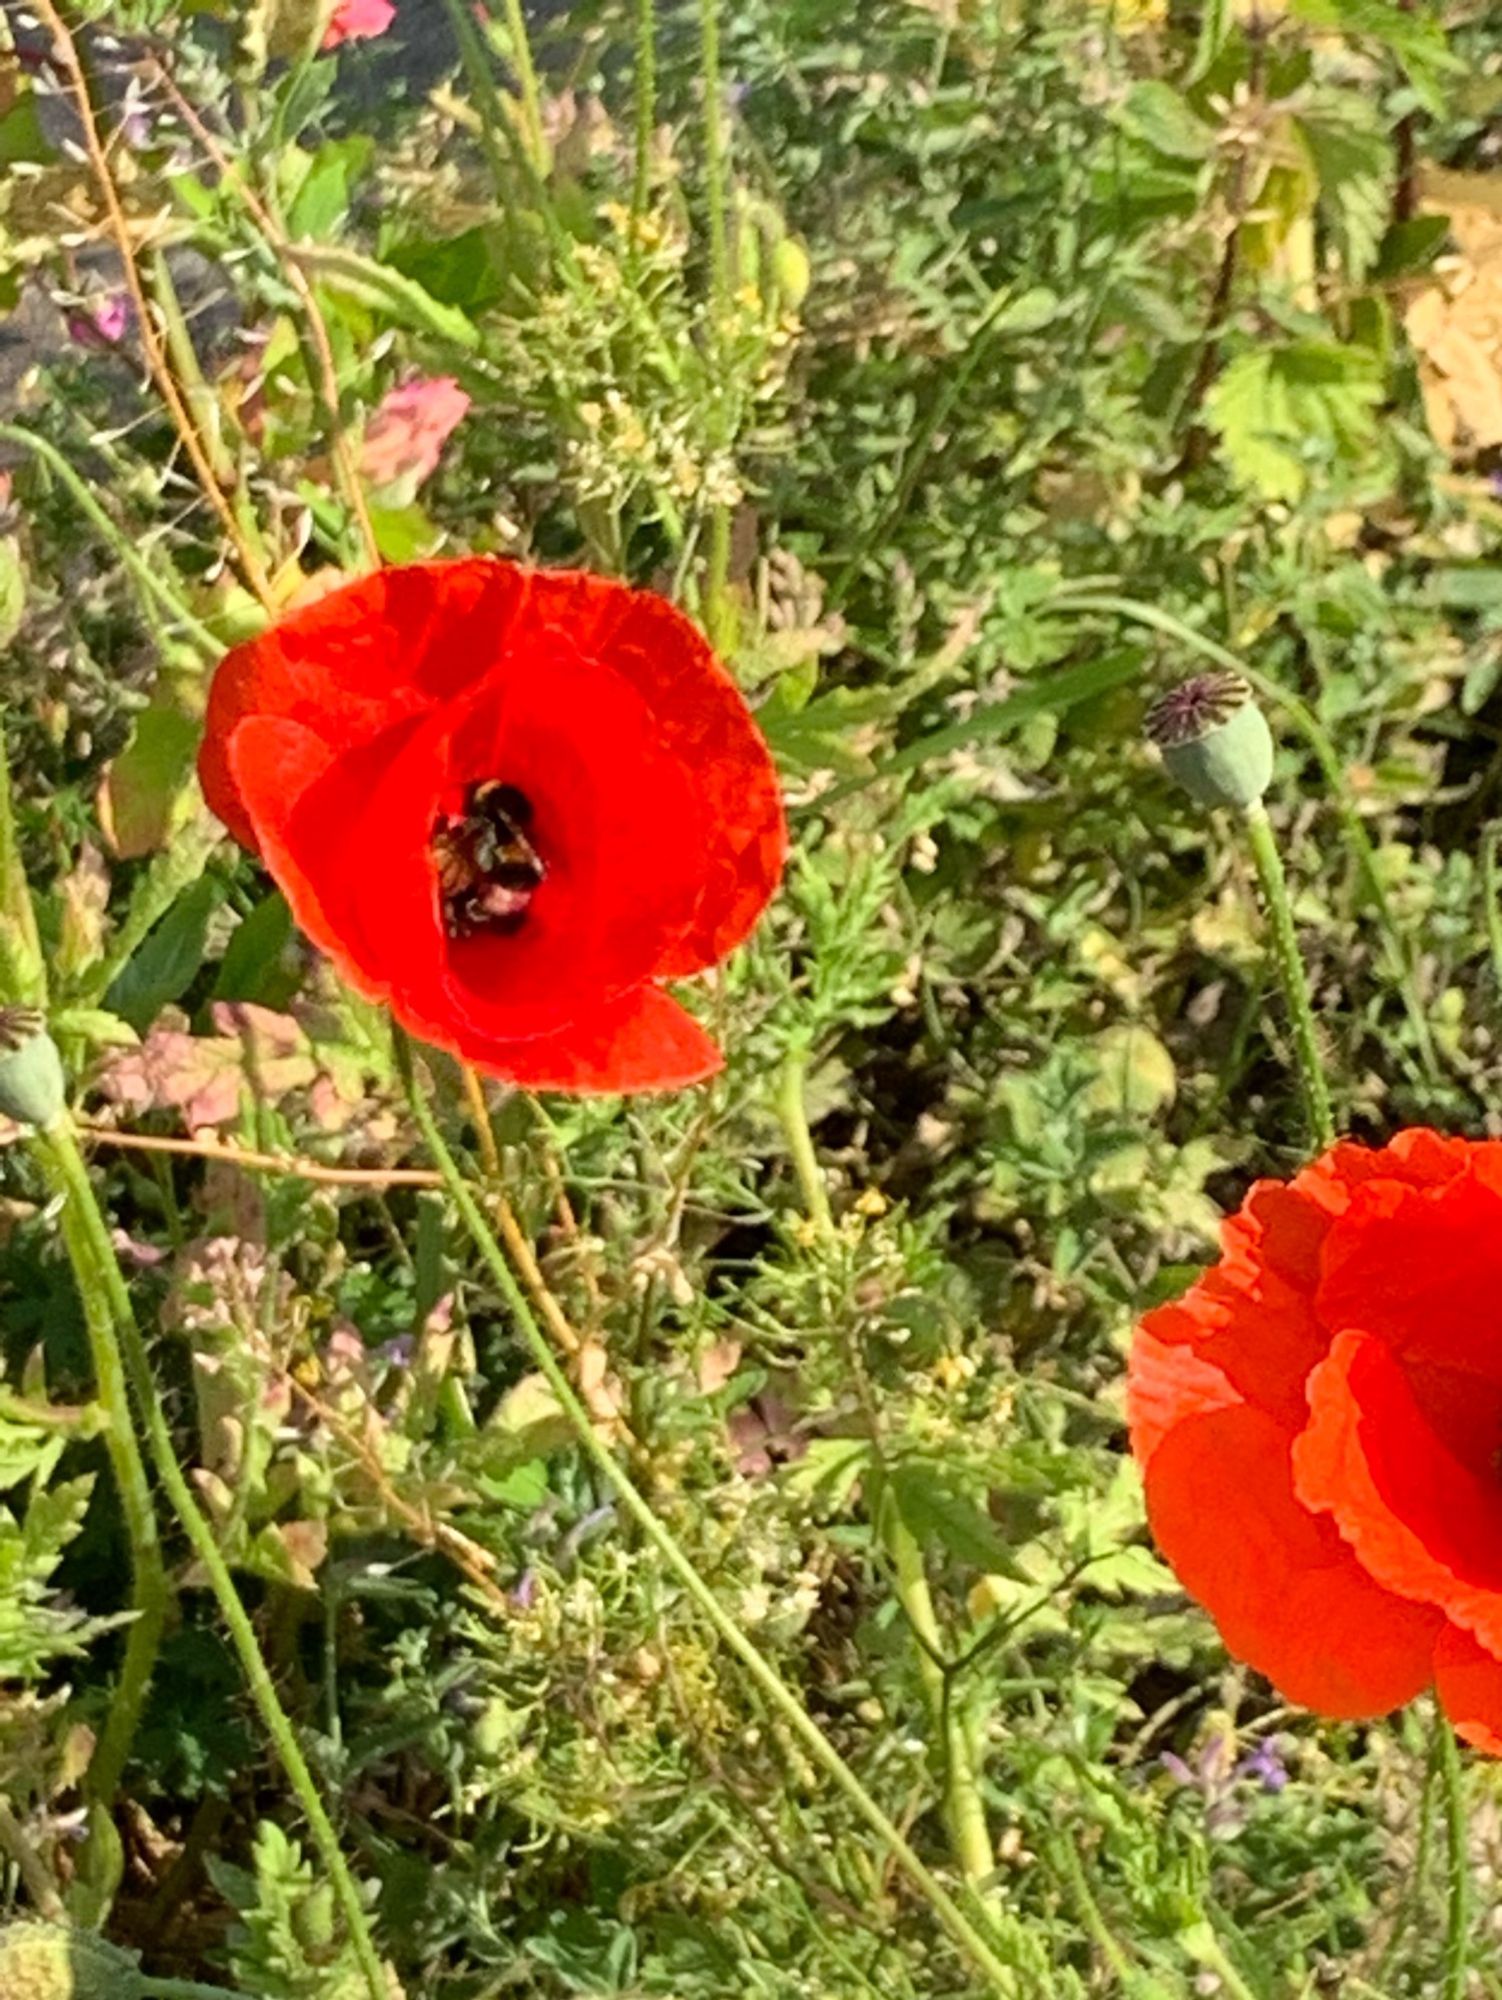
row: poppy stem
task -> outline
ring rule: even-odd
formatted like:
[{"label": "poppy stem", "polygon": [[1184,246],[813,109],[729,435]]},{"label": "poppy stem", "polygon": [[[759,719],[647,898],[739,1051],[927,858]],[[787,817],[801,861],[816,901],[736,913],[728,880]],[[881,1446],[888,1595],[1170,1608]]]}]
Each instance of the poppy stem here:
[{"label": "poppy stem", "polygon": [[1310,750],[1328,790],[1364,890],[1377,919],[1395,984],[1404,1005],[1415,1046],[1428,1078],[1436,1081],[1441,1075],[1430,1025],[1417,984],[1411,949],[1398,923],[1372,841],[1352,798],[1345,770],[1335,746],[1314,710],[1292,693],[1258,672],[1213,638],[1156,605],[1112,592],[1109,578],[1078,586],[1051,600],[1048,609],[1057,615],[1098,613],[1123,618],[1164,635],[1224,669],[1240,674],[1263,699],[1283,712]]},{"label": "poppy stem", "polygon": [[304,1814],[342,1914],[371,2000],[392,2000],[395,1992],[376,1950],[363,1900],[287,1713],[281,1703],[251,1622],[211,1527],[179,1466],[171,1434],[157,1394],[146,1345],[70,1118],[64,1114],[44,1134],[45,1151],[63,1202],[63,1230],[86,1311],[101,1306],[102,1333],[114,1363],[109,1383],[111,1402],[128,1380],[144,1425],[155,1472],[206,1576],[228,1629],[257,1708]]},{"label": "poppy stem", "polygon": [[652,147],[656,124],[656,83],[655,0],[637,0],[637,20],[634,56],[634,163],[632,209],[633,218],[639,220],[645,213],[650,199]]},{"label": "poppy stem", "polygon": [[1244,825],[1271,926],[1273,957],[1289,1013],[1296,1063],[1315,1152],[1324,1153],[1335,1143],[1335,1126],[1321,1058],[1307,977],[1299,949],[1286,875],[1275,835],[1261,800],[1245,809]]},{"label": "poppy stem", "polygon": [[1448,1886],[1446,1930],[1442,1962],[1442,2000],[1462,2000],[1468,1985],[1470,1894],[1467,1815],[1463,1772],[1456,1735],[1448,1718],[1436,1702],[1435,1720],[1436,1746],[1442,1779],[1448,1846]]},{"label": "poppy stem", "polygon": [[[127,1378],[98,1261],[98,1246],[77,1199],[68,1157],[71,1123],[65,1121],[35,1135],[30,1144],[55,1194],[63,1198],[58,1223],[77,1284],[99,1403],[108,1418],[104,1434],[130,1549],[133,1619],[105,1727],[87,1773],[86,1786],[91,1807],[107,1814],[122,1777],[153,1677],[171,1595],[159,1538],[152,1497],[134,1427]],[[105,1237],[110,1262],[114,1265],[114,1250]]]},{"label": "poppy stem", "polygon": [[438,1129],[433,1113],[416,1079],[409,1038],[393,1026],[396,1061],[418,1129],[481,1258],[510,1309],[516,1327],[572,1427],[580,1445],[644,1536],[798,1742],[876,1835],[998,2000],[1016,2000],[1021,1982],[977,1924],[935,1876],[804,1708],[801,1702],[728,1613],[670,1529],[657,1516],[599,1434],[542,1331],[524,1293],[471,1188]]}]

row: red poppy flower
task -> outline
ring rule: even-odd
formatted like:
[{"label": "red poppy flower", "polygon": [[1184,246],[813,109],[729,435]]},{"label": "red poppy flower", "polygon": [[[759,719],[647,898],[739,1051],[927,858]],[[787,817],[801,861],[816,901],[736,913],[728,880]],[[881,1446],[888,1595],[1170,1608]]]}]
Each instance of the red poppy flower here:
[{"label": "red poppy flower", "polygon": [[1224,1229],[1222,1259],[1179,1301],[1146,1315],[1133,1343],[1127,1391],[1133,1448],[1143,1468],[1152,1530],[1182,1583],[1213,1615],[1228,1648],[1269,1677],[1287,1698],[1327,1715],[1351,1718],[1385,1713],[1432,1684],[1459,1732],[1480,1748],[1502,1755],[1502,1343],[1496,1325],[1502,1291],[1502,1144],[1449,1138],[1418,1128],[1377,1150],[1342,1142],[1287,1184],[1260,1182]]},{"label": "red poppy flower", "polygon": [[501,560],[475,559],[386,570],[335,590],[225,656],[212,683],[199,769],[208,802],[238,840],[261,855],[304,930],[359,992],[383,1002],[414,1033],[494,1075],[541,1090],[618,1091],[678,1087],[713,1073],[723,1060],[707,1032],[656,983],[712,966],[748,934],[774,890],[785,855],[785,828],[774,767],[741,695],[690,621],[660,598],[585,574],[528,570]]}]

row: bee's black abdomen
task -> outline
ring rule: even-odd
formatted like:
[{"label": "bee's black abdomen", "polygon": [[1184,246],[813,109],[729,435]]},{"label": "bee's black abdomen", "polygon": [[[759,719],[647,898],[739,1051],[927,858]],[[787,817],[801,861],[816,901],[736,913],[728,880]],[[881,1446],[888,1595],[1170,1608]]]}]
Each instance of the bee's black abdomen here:
[{"label": "bee's black abdomen", "polygon": [[502,781],[486,781],[474,789],[473,805],[490,819],[508,821],[513,828],[525,827],[531,823],[533,816],[532,802],[518,787]]}]

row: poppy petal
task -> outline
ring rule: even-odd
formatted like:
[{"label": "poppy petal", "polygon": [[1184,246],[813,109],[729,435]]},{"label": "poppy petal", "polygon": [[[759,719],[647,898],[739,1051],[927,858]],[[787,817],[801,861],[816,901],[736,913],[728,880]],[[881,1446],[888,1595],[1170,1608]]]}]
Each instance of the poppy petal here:
[{"label": "poppy petal", "polygon": [[436,1042],[485,1073],[529,1089],[585,1093],[671,1090],[700,1082],[723,1068],[723,1055],[711,1036],[675,999],[653,986],[644,986],[621,995],[592,1014],[575,1018],[556,1035],[494,1041],[461,1024]]},{"label": "poppy petal", "polygon": [[562,1018],[557,996],[572,989],[602,999],[651,977],[667,941],[683,933],[702,895],[705,833],[702,807],[693,772],[664,750],[651,713],[630,683],[601,661],[580,657],[566,633],[551,641],[545,671],[517,675],[474,699],[454,733],[450,776],[457,795],[482,778],[498,778],[524,791],[534,811],[529,833],[549,872],[532,900],[525,927],[514,938],[485,933],[456,944],[450,956],[456,999],[490,1035],[541,1033],[538,997],[552,993],[552,1016]]},{"label": "poppy petal", "polygon": [[[444,778],[444,716],[416,714],[366,745],[337,754],[320,745],[321,765],[308,745],[318,741],[298,724],[259,716],[240,723],[229,742],[230,764],[252,816],[261,848],[299,924],[355,988],[367,997],[397,1003],[409,988],[431,996],[433,1006],[442,1007],[443,940],[429,836]],[[291,782],[288,752],[295,745],[301,757],[300,782]]]},{"label": "poppy petal", "polygon": [[1293,1491],[1289,1436],[1265,1412],[1243,1405],[1184,1421],[1160,1441],[1144,1473],[1149,1517],[1158,1544],[1186,1588],[1211,1613],[1229,1650],[1267,1676],[1285,1697],[1330,1716],[1356,1718],[1383,1714],[1412,1698],[1431,1681],[1433,1644],[1444,1622],[1439,1611],[1407,1602],[1380,1587],[1361,1567],[1329,1519],[1309,1513]]},{"label": "poppy petal", "polygon": [[576,573],[548,577],[559,596],[538,593],[528,610],[533,617],[552,616],[581,631],[635,687],[650,709],[665,750],[696,774],[706,830],[702,894],[691,925],[656,967],[665,978],[701,970],[725,957],[750,932],[780,878],[787,853],[786,826],[776,769],[735,681],[716,658],[706,638],[678,609],[652,593],[622,590],[597,577]]},{"label": "poppy petal", "polygon": [[1434,1660],[1436,1689],[1441,1703],[1458,1735],[1481,1751],[1502,1757],[1502,1661],[1482,1647],[1469,1632],[1447,1625],[1437,1641]]},{"label": "poppy petal", "polygon": [[1442,1607],[1453,1622],[1472,1631],[1484,1646],[1502,1650],[1502,1488],[1461,1463],[1426,1421],[1399,1362],[1384,1341],[1349,1331],[1335,1338],[1329,1357],[1313,1371],[1309,1384],[1310,1422],[1292,1447],[1296,1493],[1307,1507],[1330,1514],[1368,1575],[1401,1597]]},{"label": "poppy petal", "polygon": [[241,719],[258,714],[296,720],[338,750],[368,742],[393,724],[478,684],[503,655],[509,625],[528,588],[530,573],[508,564],[476,559],[382,570],[339,588],[287,614],[265,632],[228,652],[214,671],[198,768],[207,802],[237,840],[255,850],[254,828],[228,759],[228,743]]},{"label": "poppy petal", "polygon": [[1325,1351],[1326,1340],[1313,1315],[1308,1299],[1269,1270],[1253,1273],[1226,1262],[1205,1274],[1182,1299],[1150,1312],[1143,1318],[1131,1351],[1128,1376],[1128,1411],[1134,1452],[1145,1465],[1164,1436],[1178,1423],[1226,1403],[1246,1402],[1266,1412],[1290,1435],[1302,1425],[1306,1414],[1303,1381]]},{"label": "poppy petal", "polygon": [[[1502,1288],[1502,1197],[1494,1183],[1502,1157],[1502,1142],[1477,1142],[1466,1171],[1445,1182],[1418,1188],[1387,1179],[1373,1179],[1354,1193],[1348,1210],[1325,1244],[1316,1306],[1325,1325],[1335,1328],[1357,1327],[1407,1352],[1421,1350],[1428,1360],[1471,1368],[1481,1374],[1502,1371],[1502,1353],[1475,1301]],[[1492,1153],[1491,1181],[1477,1170]]]}]

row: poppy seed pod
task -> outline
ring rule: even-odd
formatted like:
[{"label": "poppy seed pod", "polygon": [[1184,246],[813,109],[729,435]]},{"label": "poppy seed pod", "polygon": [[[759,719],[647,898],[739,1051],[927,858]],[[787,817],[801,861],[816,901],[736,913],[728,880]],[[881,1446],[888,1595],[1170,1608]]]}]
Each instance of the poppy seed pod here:
[{"label": "poppy seed pod", "polygon": [[19,1922],[0,1929],[0,1993],[8,2000],[136,2000],[143,1986],[134,1961],[125,1953],[89,1933],[44,1923]]},{"label": "poppy seed pod", "polygon": [[1150,710],[1145,732],[1160,751],[1167,771],[1201,804],[1244,812],[1261,801],[1273,773],[1273,743],[1269,727],[1246,679],[1228,670],[1196,675],[1165,694]]},{"label": "poppy seed pod", "polygon": [[25,1124],[45,1128],[59,1116],[66,1104],[66,1084],[58,1049],[36,1010],[23,1007],[0,1008],[0,1114]]}]

